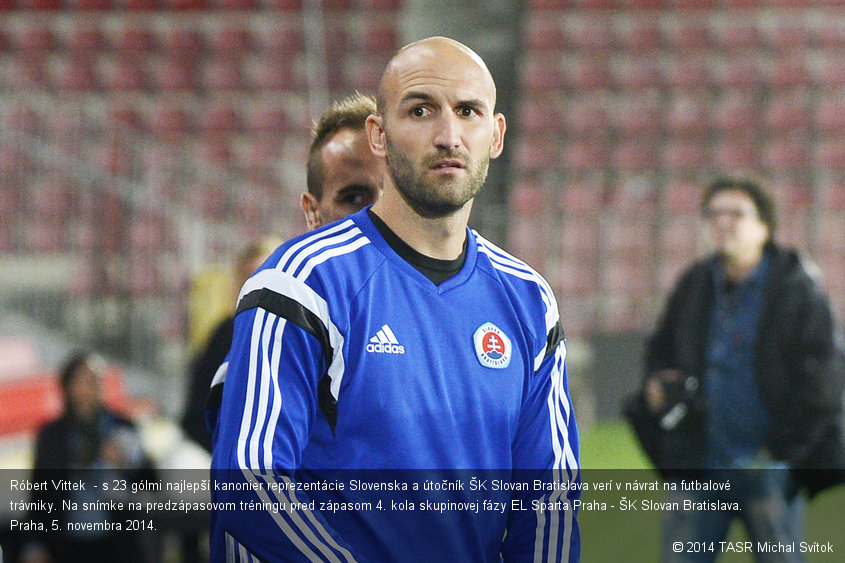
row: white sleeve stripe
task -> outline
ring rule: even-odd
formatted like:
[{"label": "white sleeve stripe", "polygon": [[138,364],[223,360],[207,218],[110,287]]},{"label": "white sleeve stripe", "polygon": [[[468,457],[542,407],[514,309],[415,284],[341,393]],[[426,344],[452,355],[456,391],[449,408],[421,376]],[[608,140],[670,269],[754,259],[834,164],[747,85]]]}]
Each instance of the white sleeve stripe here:
[{"label": "white sleeve stripe", "polygon": [[[322,541],[314,538],[315,545],[323,551],[320,547],[320,541],[324,542],[326,550],[330,548],[336,550],[348,562],[355,562],[354,556],[345,548],[337,543],[335,539],[325,528],[316,517],[312,511],[304,507],[301,511],[292,511],[292,517],[296,522],[300,529],[310,531],[310,529],[300,516],[304,515],[309,521],[312,528],[322,537]],[[281,501],[296,502],[296,498],[294,490],[289,487],[283,487],[287,494],[283,496],[282,487],[278,487],[274,489],[275,497]],[[282,476],[281,479],[286,484],[291,484],[292,480],[286,476]],[[337,557],[329,550],[329,556],[331,560],[336,561]],[[314,536],[309,535],[309,540]]]},{"label": "white sleeve stripe", "polygon": [[252,425],[252,412],[253,410],[257,355],[261,333],[261,328],[264,322],[265,312],[259,309],[256,313],[253,329],[251,335],[248,375],[244,409],[242,416],[241,425],[238,437],[237,453],[239,467],[246,468],[254,461],[247,462],[246,456],[247,446]]},{"label": "white sleeve stripe", "polygon": [[332,237],[328,237],[318,241],[311,245],[307,248],[308,252],[301,252],[292,260],[286,265],[282,269],[291,273],[295,273],[304,262],[327,247],[345,242],[361,233],[360,229],[354,228]]},{"label": "white sleeve stripe", "polygon": [[228,362],[224,361],[217,369],[211,383],[210,388],[220,384],[225,381],[228,368]]},{"label": "white sleeve stripe", "polygon": [[329,237],[354,225],[354,221],[346,220],[338,224],[323,231],[320,231],[307,236],[289,248],[280,259],[277,266],[279,268],[285,268],[285,266],[291,259],[298,252],[305,247],[323,239]]},{"label": "white sleeve stripe", "polygon": [[[557,481],[567,478],[571,482],[575,481],[578,473],[576,460],[569,441],[567,423],[570,418],[571,408],[564,393],[563,378],[565,371],[565,347],[562,341],[555,353],[555,365],[551,372],[552,386],[548,398],[552,445],[555,456],[553,468],[553,478]],[[557,540],[560,533],[560,511],[550,511],[548,522],[544,512],[538,510],[535,543],[535,561],[558,561]],[[573,506],[570,510],[564,511],[563,534],[563,551],[560,555],[560,561],[568,560],[571,537]],[[549,527],[549,546],[544,558],[542,546],[545,538],[545,531],[547,523]],[[550,504],[561,500],[564,494],[562,489],[550,494]],[[560,411],[562,406],[566,415]]]},{"label": "white sleeve stripe", "polygon": [[350,253],[371,242],[366,236],[362,236],[343,246],[330,249],[309,259],[303,268],[296,274],[296,278],[304,281],[310,274],[313,268],[331,258]]},{"label": "white sleeve stripe", "polygon": [[[318,556],[292,528],[282,515],[283,511],[269,511],[267,512],[276,523],[279,528],[298,550],[311,561],[321,561]],[[272,499],[268,495],[263,483],[258,481],[258,476],[247,468],[242,468],[242,472],[248,481],[260,483],[255,488],[255,492],[262,502],[268,503],[272,503]],[[335,558],[334,561],[339,561]]]},{"label": "white sleeve stripe", "polygon": [[342,354],[344,339],[336,325],[332,322],[328,312],[328,306],[325,300],[311,288],[302,281],[279,269],[268,269],[257,273],[244,284],[239,299],[253,291],[261,289],[268,289],[291,299],[298,303],[319,318],[327,328],[329,335],[329,341],[334,354],[329,371],[329,376],[331,380],[331,391],[335,400],[339,400],[339,391],[342,381],[345,363]]},{"label": "white sleeve stripe", "polygon": [[[547,331],[552,329],[559,319],[559,312],[551,288],[546,280],[537,272],[525,264],[525,269],[516,268],[513,264],[504,263],[495,259],[495,255],[493,255],[483,246],[479,249],[491,258],[491,263],[495,269],[527,281],[531,281],[537,284],[542,299],[546,307],[546,312],[545,319]],[[519,262],[514,265],[519,266]]]},{"label": "white sleeve stripe", "polygon": [[257,412],[254,419],[254,425],[249,443],[250,453],[249,451],[250,468],[259,468],[263,470],[268,470],[272,467],[272,463],[266,464],[268,458],[266,450],[264,459],[260,459],[260,446],[264,442],[262,433],[267,431],[260,426],[266,419],[269,400],[270,374],[269,344],[272,331],[278,317],[268,313],[265,318],[264,326],[261,332],[261,346],[256,352],[260,354],[259,361],[261,367],[257,377],[258,389],[258,397]]},{"label": "white sleeve stripe", "polygon": [[263,447],[264,455],[264,467],[268,468],[273,468],[273,447],[274,431],[280,414],[283,397],[282,398],[279,383],[279,368],[281,352],[281,341],[284,330],[287,325],[286,319],[280,318],[273,336],[272,355],[270,362],[269,378],[272,388],[271,393],[272,405],[264,433]]}]

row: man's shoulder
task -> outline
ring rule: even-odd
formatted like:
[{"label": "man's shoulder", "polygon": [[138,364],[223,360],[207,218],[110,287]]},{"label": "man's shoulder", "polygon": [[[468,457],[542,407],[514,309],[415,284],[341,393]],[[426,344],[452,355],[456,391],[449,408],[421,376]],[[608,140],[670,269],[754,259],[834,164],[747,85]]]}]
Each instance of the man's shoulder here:
[{"label": "man's shoulder", "polygon": [[556,324],[559,318],[557,303],[552,288],[544,277],[529,264],[497,246],[474,231],[472,231],[474,242],[477,246],[478,254],[478,259],[481,263],[480,267],[496,279],[510,297],[512,303],[519,308],[528,313],[534,311],[545,319],[546,329],[550,328]]},{"label": "man's shoulder", "polygon": [[492,268],[504,283],[514,283],[521,285],[536,286],[551,291],[550,287],[542,275],[535,269],[524,261],[486,239],[475,231],[472,231],[479,257],[487,261]]},{"label": "man's shoulder", "polygon": [[361,275],[372,266],[372,261],[365,258],[373,254],[370,248],[370,239],[353,219],[350,217],[291,239],[277,249],[264,264],[258,273],[271,269],[276,273],[311,285],[314,280],[340,281]]}]

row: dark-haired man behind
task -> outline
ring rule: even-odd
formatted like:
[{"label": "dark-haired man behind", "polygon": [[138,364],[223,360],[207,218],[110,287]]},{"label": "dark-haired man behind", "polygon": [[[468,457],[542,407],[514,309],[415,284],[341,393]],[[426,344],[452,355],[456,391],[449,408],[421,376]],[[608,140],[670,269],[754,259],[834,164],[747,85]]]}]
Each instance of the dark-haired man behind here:
[{"label": "dark-haired man behind", "polygon": [[[682,276],[672,292],[657,329],[647,344],[643,399],[660,438],[649,448],[659,469],[670,479],[693,476],[731,483],[730,491],[679,491],[669,494],[668,501],[723,502],[740,510],[672,510],[665,517],[663,554],[666,561],[712,560],[716,553],[673,553],[672,542],[718,542],[724,539],[735,516],[742,519],[752,541],[796,546],[803,533],[804,496],[798,492],[803,485],[811,495],[841,478],[845,462],[840,422],[843,391],[843,371],[831,307],[812,271],[796,252],[773,241],[777,223],[774,199],[757,184],[749,180],[727,178],[716,181],[703,192],[702,211],[716,252],[693,265]],[[778,553],[779,560],[801,560],[801,553]]]},{"label": "dark-haired man behind", "polygon": [[325,224],[342,218],[375,202],[381,194],[383,176],[386,170],[383,159],[376,157],[369,148],[365,127],[367,116],[376,113],[376,102],[373,97],[357,93],[332,103],[324,112],[314,127],[307,165],[307,192],[302,194],[300,202],[309,230],[313,230]]}]

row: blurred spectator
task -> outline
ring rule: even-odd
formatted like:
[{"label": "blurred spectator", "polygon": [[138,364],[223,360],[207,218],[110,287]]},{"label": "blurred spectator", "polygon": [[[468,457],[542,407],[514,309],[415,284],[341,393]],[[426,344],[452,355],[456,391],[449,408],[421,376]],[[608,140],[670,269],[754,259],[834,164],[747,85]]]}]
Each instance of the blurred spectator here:
[{"label": "blurred spectator", "polygon": [[[211,448],[211,436],[204,422],[204,414],[207,397],[214,375],[223,362],[231,345],[233,333],[233,320],[234,310],[232,313],[219,322],[203,350],[192,362],[190,371],[191,377],[186,405],[181,422],[181,426],[188,436],[210,452]],[[237,257],[234,269],[234,282],[237,291],[245,281],[283,241],[273,236],[250,243]],[[232,303],[236,302],[233,296]]]},{"label": "blurred spectator", "polygon": [[[688,268],[673,290],[657,328],[647,344],[643,393],[627,409],[644,447],[663,474],[677,485],[682,477],[731,483],[729,491],[681,490],[670,492],[666,500],[684,506],[685,499],[721,508],[714,510],[671,510],[665,515],[663,554],[666,561],[713,560],[716,553],[672,553],[672,542],[718,542],[724,540],[733,518],[741,517],[752,541],[795,546],[802,539],[805,502],[802,488],[811,495],[845,478],[845,452],[841,422],[843,390],[843,365],[831,307],[817,280],[815,269],[796,252],[775,242],[776,212],[773,198],[753,181],[727,178],[716,181],[703,192],[702,211],[716,252]],[[777,553],[778,560],[801,560],[801,553]],[[760,561],[772,555],[757,554]]]},{"label": "blurred spectator", "polygon": [[307,192],[302,194],[300,202],[309,230],[316,229],[322,225],[342,218],[376,201],[381,194],[383,177],[386,170],[383,160],[375,156],[370,150],[365,131],[365,123],[368,116],[377,112],[375,98],[358,93],[334,102],[325,110],[315,125],[307,166]]},{"label": "blurred spectator", "polygon": [[[132,482],[153,477],[152,466],[144,450],[140,434],[130,420],[108,409],[102,401],[101,378],[106,364],[100,357],[89,352],[75,352],[60,370],[60,385],[65,407],[59,418],[45,425],[36,438],[33,482],[75,481],[82,480],[87,486],[79,490],[58,490],[54,487],[32,493],[34,498],[54,503],[54,513],[36,512],[31,515],[32,520],[44,521],[47,534],[38,540],[48,547],[56,562],[106,561],[139,562],[144,561],[138,535],[127,531],[89,530],[75,532],[67,529],[67,523],[122,523],[126,513],[112,514],[107,510],[83,509],[81,503],[117,499],[98,484],[118,482],[127,484],[121,492],[119,485],[115,494],[124,495]],[[63,500],[75,503],[77,510],[63,509]],[[44,553],[32,545],[33,556],[44,557]],[[50,531],[56,518],[60,532]]]}]

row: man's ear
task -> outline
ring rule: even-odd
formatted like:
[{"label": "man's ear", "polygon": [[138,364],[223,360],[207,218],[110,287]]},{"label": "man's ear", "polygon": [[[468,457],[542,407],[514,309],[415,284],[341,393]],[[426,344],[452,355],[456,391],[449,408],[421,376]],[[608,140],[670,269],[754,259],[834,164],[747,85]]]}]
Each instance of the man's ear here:
[{"label": "man's ear", "polygon": [[490,150],[490,158],[496,159],[503,151],[504,145],[504,139],[506,128],[506,121],[504,115],[500,113],[494,114],[494,128],[493,139]]},{"label": "man's ear", "polygon": [[313,230],[321,226],[323,222],[320,211],[320,206],[319,202],[315,196],[309,192],[306,192],[301,195],[300,206],[305,216],[307,226],[309,230]]},{"label": "man's ear", "polygon": [[379,115],[369,115],[366,121],[366,131],[370,148],[373,153],[376,157],[383,158],[387,155],[386,141],[383,123],[383,118]]}]

